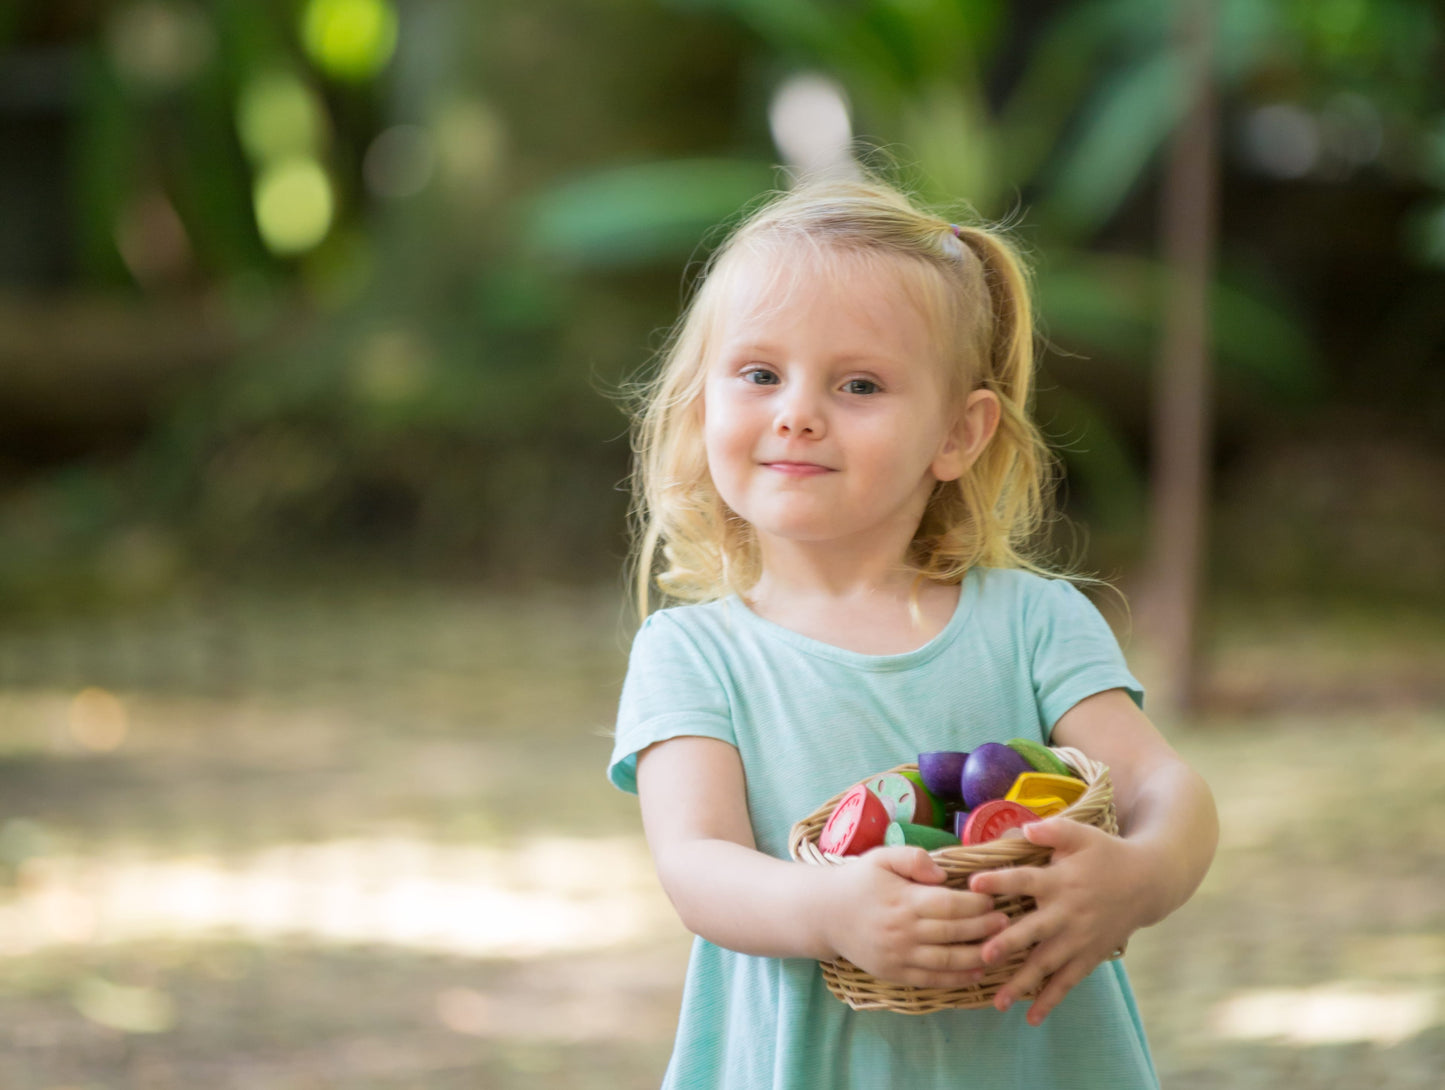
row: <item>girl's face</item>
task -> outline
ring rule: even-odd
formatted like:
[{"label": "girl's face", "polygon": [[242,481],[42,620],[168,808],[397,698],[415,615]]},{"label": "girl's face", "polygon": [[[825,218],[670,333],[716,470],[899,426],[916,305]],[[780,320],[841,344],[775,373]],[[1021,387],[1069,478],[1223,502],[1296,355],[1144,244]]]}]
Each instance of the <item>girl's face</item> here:
[{"label": "girl's face", "polygon": [[765,552],[774,542],[849,544],[907,550],[936,481],[957,479],[974,457],[963,411],[951,403],[929,323],[903,288],[903,277],[889,275],[886,264],[845,257],[834,270],[803,270],[787,280],[778,261],[744,256],[721,303],[717,347],[708,369],[703,399],[705,451],[713,483],[726,504],[753,527]]}]

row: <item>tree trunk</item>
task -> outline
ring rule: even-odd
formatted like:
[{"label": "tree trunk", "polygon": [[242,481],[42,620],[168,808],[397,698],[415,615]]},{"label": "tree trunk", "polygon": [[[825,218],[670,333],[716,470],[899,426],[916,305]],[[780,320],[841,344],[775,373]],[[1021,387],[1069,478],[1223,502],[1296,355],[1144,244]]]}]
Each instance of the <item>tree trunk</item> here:
[{"label": "tree trunk", "polygon": [[1211,71],[1214,6],[1211,0],[1182,0],[1178,45],[1190,95],[1187,112],[1171,142],[1162,203],[1162,239],[1167,276],[1162,344],[1157,369],[1153,419],[1151,524],[1147,584],[1141,621],[1153,648],[1155,705],[1166,717],[1186,713],[1194,706],[1197,690],[1197,629],[1208,508],[1212,387],[1208,304],[1216,235],[1217,110]]}]

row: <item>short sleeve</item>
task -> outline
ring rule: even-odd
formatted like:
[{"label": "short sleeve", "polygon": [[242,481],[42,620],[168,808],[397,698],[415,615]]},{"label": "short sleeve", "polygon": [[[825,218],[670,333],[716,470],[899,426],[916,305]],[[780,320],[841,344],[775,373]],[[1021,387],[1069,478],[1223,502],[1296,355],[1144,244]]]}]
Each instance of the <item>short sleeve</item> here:
[{"label": "short sleeve", "polygon": [[652,744],[682,735],[714,738],[736,746],[730,701],[715,669],[679,623],[664,611],[648,616],[634,639],[620,701],[613,748],[608,768],[608,777],[617,788],[636,794],[637,755]]},{"label": "short sleeve", "polygon": [[1139,706],[1143,705],[1143,688],[1129,670],[1115,636],[1098,609],[1075,586],[1063,580],[1044,581],[1028,613],[1029,634],[1031,638],[1031,667],[1036,700],[1047,736],[1060,718],[1079,701],[1101,692],[1117,688],[1124,689]]}]

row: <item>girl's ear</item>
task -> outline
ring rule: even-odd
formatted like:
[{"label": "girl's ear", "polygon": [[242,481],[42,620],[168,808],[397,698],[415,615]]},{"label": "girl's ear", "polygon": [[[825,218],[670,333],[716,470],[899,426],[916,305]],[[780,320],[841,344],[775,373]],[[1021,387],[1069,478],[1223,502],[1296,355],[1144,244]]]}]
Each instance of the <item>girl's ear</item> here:
[{"label": "girl's ear", "polygon": [[936,479],[942,481],[956,480],[968,470],[981,454],[996,432],[1001,416],[1001,403],[993,391],[979,388],[969,394],[931,468]]}]

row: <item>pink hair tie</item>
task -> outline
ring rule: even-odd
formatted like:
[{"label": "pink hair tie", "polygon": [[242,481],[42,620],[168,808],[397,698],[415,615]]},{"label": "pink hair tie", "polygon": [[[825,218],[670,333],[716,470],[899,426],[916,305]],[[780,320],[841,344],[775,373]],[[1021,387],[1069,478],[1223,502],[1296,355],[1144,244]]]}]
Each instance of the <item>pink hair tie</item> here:
[{"label": "pink hair tie", "polygon": [[950,223],[949,228],[955,237],[961,240],[963,239],[963,228],[959,225]]}]

